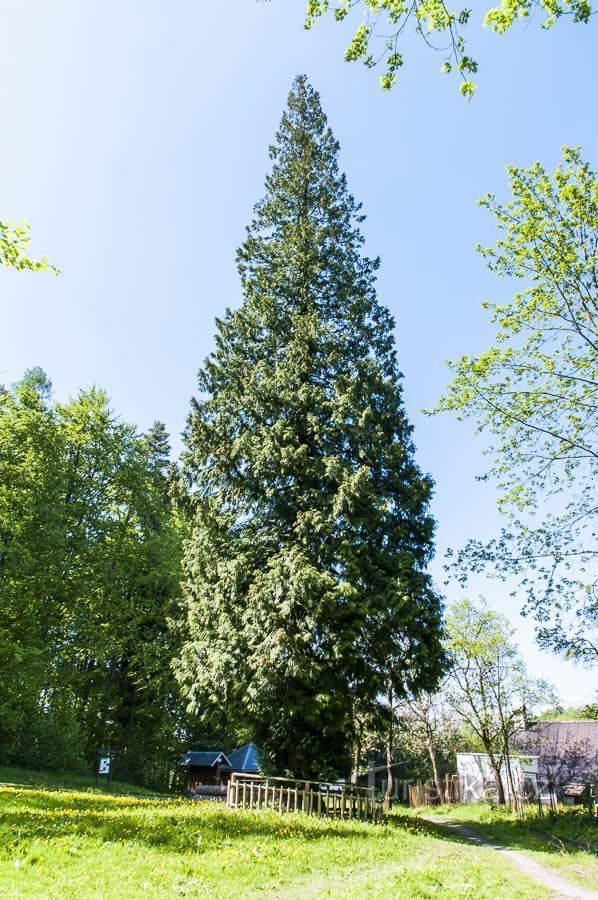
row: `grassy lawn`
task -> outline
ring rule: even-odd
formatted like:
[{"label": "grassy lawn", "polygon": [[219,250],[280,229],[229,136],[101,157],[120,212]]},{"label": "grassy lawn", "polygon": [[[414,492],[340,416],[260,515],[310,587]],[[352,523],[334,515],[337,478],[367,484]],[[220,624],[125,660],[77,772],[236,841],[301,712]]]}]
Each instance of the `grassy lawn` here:
[{"label": "grassy lawn", "polygon": [[[20,768],[0,765],[0,783],[15,784],[20,786],[24,785],[52,790],[97,791],[94,774],[67,774],[48,772],[38,772]],[[154,797],[158,792],[139,786],[112,780],[109,792],[120,795]],[[107,792],[106,778],[99,780],[99,791]]]},{"label": "grassy lawn", "polygon": [[547,892],[501,860],[491,849],[473,847],[460,840],[438,834],[435,828],[411,816],[398,814],[383,825],[327,821],[296,814],[230,812],[221,804],[180,800],[151,800],[92,793],[0,788],[0,896],[33,898],[186,897],[242,898],[260,896],[308,897],[477,898],[544,898]]},{"label": "grassy lawn", "polygon": [[508,810],[494,809],[485,804],[473,805],[432,807],[426,812],[459,822],[475,831],[481,836],[512,849],[526,851],[539,862],[558,870],[561,875],[576,883],[598,891],[598,817],[589,815],[582,809],[560,808],[552,814],[545,813],[540,817],[536,807],[529,807],[523,821]]}]

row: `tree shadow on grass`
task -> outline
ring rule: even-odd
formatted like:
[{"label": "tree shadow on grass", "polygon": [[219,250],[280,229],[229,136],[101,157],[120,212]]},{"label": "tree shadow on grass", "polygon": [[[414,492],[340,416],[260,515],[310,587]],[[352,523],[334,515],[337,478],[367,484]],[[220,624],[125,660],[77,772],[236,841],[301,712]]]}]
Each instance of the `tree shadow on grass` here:
[{"label": "tree shadow on grass", "polygon": [[[88,795],[69,795],[30,791],[0,793],[0,843],[13,846],[36,839],[49,841],[64,837],[80,836],[101,842],[126,842],[177,853],[199,852],[224,847],[248,839],[275,843],[282,840],[297,840],[315,842],[332,837],[336,840],[358,839],[369,840],[373,833],[372,826],[366,827],[361,823],[260,811],[230,811],[224,805],[136,800]],[[483,823],[473,816],[454,820],[440,809],[437,814],[456,826],[450,828],[396,810],[384,820],[387,827],[411,834],[462,844],[473,844],[472,840],[456,830],[457,826],[470,830],[489,843],[522,850],[536,850],[558,854],[583,850],[589,853],[592,843],[591,822],[586,826],[582,816],[557,816],[553,823],[550,817],[521,821],[502,818]]]},{"label": "tree shadow on grass", "polygon": [[411,815],[394,812],[386,818],[386,823],[389,827],[407,831],[412,834],[433,837],[444,841],[448,840],[458,843],[470,843],[467,838],[454,831],[450,831],[442,826],[419,817]]},{"label": "tree shadow on grass", "polygon": [[[454,819],[439,810],[436,814],[453,827],[448,827],[411,815],[392,814],[387,821],[389,825],[407,830],[413,833],[425,834],[447,841],[474,844],[473,834],[489,844],[525,851],[537,851],[562,855],[580,851],[593,855],[598,854],[598,820],[594,817],[576,813],[558,815],[553,817],[549,815],[528,817],[524,820],[503,818],[484,822],[474,816],[465,818]],[[456,828],[461,828],[470,833],[460,833]]]}]

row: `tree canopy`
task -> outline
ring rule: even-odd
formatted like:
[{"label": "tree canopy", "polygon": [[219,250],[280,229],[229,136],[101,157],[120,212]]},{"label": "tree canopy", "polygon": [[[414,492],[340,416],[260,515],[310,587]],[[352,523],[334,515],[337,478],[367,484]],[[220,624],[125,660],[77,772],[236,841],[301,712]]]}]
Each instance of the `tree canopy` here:
[{"label": "tree canopy", "polygon": [[432,484],[415,463],[411,429],[404,411],[390,315],[377,301],[373,282],[379,261],[362,256],[361,214],[338,167],[338,148],[314,90],[302,75],[296,79],[271,152],[272,169],[237,259],[243,292],[242,305],[217,322],[216,350],[203,366],[186,434],[185,468],[194,503],[194,528],[186,549],[183,629],[188,636],[176,671],[194,709],[202,712],[217,704],[235,709],[235,718],[260,747],[263,760],[277,771],[315,777],[349,773],[356,708],[381,708],[389,695],[434,685],[442,668],[441,607],[425,569],[433,553],[434,524],[428,508]]},{"label": "tree canopy", "polygon": [[477,738],[488,757],[496,778],[499,803],[505,803],[505,786],[502,781],[501,768],[504,763],[509,774],[510,745],[513,734],[523,728],[526,715],[542,704],[556,700],[554,690],[545,680],[530,678],[513,640],[513,631],[505,617],[490,609],[484,601],[475,602],[465,599],[453,604],[446,615],[447,645],[451,658],[451,673],[447,688],[449,700],[464,723]]},{"label": "tree canopy", "polygon": [[61,405],[53,401],[50,381],[40,369],[33,369],[12,390],[0,390],[0,718],[0,761],[21,765],[68,768],[92,765],[96,747],[109,743],[119,750],[118,766],[122,776],[164,784],[174,754],[185,734],[185,711],[170,669],[174,639],[167,626],[167,615],[179,588],[181,531],[169,497],[168,443],[164,428],[157,423],[145,436],[113,415],[104,392],[94,388]]},{"label": "tree canopy", "polygon": [[491,437],[492,473],[502,490],[500,508],[508,523],[499,538],[486,544],[473,539],[459,555],[458,566],[464,573],[481,570],[516,576],[527,598],[526,611],[537,617],[540,644],[593,663],[598,659],[595,631],[598,614],[596,587],[598,553],[596,538],[598,463],[598,179],[578,149],[563,148],[563,162],[551,176],[538,162],[528,169],[508,167],[512,200],[504,205],[490,195],[480,202],[494,214],[501,236],[494,248],[479,248],[490,268],[499,276],[523,281],[523,289],[508,303],[485,303],[496,329],[494,344],[484,352],[449,364],[455,376],[438,408],[475,420],[478,430]]}]

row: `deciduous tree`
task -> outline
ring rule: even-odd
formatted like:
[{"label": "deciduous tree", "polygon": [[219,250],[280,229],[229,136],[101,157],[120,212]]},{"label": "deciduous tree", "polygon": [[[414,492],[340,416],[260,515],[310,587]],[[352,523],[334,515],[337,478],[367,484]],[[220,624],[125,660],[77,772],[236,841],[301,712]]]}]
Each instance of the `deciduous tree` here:
[{"label": "deciduous tree", "polygon": [[505,617],[491,610],[485,602],[463,600],[452,605],[447,614],[447,645],[452,661],[451,673],[447,696],[463,722],[477,737],[490,762],[496,780],[498,803],[505,804],[505,789],[500,768],[505,765],[511,784],[511,796],[515,795],[510,766],[511,738],[515,732],[522,729],[526,712],[532,714],[537,707],[555,700],[555,691],[545,680],[530,678],[513,640],[513,632]]},{"label": "deciduous tree", "polygon": [[108,743],[117,747],[120,773],[130,778],[162,783],[185,731],[185,711],[169,665],[176,649],[167,623],[180,578],[181,532],[168,493],[168,442],[163,426],[156,425],[147,436],[115,417],[102,390],[92,389],[61,405],[52,400],[50,382],[40,370],[32,370],[13,390],[1,392],[0,410],[0,758],[6,762],[63,768],[90,764],[95,758],[95,747]]},{"label": "deciduous tree", "polygon": [[504,205],[490,195],[480,202],[494,214],[501,236],[494,248],[480,248],[492,272],[523,281],[523,287],[510,302],[484,304],[491,312],[496,332],[493,346],[479,355],[465,356],[450,365],[455,376],[438,408],[475,421],[479,430],[493,439],[488,451],[494,461],[490,471],[502,489],[500,508],[508,524],[497,539],[486,544],[473,539],[458,557],[457,569],[465,575],[471,570],[516,576],[527,598],[525,611],[537,617],[540,644],[594,664],[598,659],[598,647],[595,636],[598,617],[597,582],[598,551],[596,542],[598,453],[598,181],[589,164],[583,161],[579,150],[564,148],[563,162],[551,176],[538,162],[528,169],[508,167],[512,199]]},{"label": "deciduous tree", "polygon": [[397,743],[402,751],[407,751],[416,758],[427,758],[426,769],[431,770],[438,797],[443,801],[445,793],[442,775],[454,771],[455,752],[464,745],[457,715],[449,702],[445,684],[439,691],[433,694],[421,691],[403,701],[397,709]]}]

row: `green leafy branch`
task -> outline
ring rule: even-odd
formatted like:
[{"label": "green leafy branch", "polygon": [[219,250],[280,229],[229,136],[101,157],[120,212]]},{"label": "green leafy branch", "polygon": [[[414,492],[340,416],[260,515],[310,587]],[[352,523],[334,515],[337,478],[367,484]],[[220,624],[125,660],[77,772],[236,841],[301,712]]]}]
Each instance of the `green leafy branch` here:
[{"label": "green leafy branch", "polygon": [[[357,26],[351,41],[345,52],[346,61],[361,61],[368,69],[382,64],[385,70],[380,79],[381,89],[388,91],[395,85],[398,72],[405,60],[399,49],[400,41],[408,27],[413,25],[415,33],[431,48],[446,55],[441,68],[442,73],[457,72],[461,78],[460,93],[469,100],[477,88],[471,78],[478,70],[478,62],[467,53],[463,30],[469,21],[472,11],[466,7],[459,10],[449,9],[443,0],[331,0],[308,0],[305,25],[308,30],[324,15],[330,14],[339,22],[358,12],[362,13],[363,21]],[[500,4],[487,11],[482,24],[503,35],[518,19],[529,17],[532,12],[539,10],[546,16],[541,26],[546,30],[564,15],[572,16],[574,22],[588,22],[593,12],[589,0],[501,0]],[[446,46],[436,46],[433,39],[438,36],[447,38]]]},{"label": "green leafy branch", "polygon": [[51,264],[45,257],[36,259],[29,257],[28,252],[31,241],[30,234],[30,227],[27,223],[22,221],[15,224],[9,221],[0,221],[0,264],[6,268],[13,268],[18,270],[43,271],[50,271],[56,274],[60,274],[58,269]]}]

